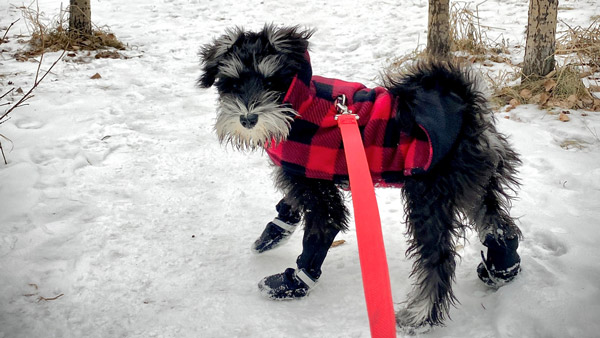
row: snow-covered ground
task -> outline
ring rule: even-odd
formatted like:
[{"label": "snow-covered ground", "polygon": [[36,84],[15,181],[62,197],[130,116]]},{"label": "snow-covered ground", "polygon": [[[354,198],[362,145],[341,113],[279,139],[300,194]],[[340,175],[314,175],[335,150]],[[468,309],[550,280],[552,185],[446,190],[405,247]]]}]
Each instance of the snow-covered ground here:
[{"label": "snow-covered ground", "polygon": [[[426,40],[427,0],[391,1],[309,1],[91,0],[94,23],[107,26],[128,46],[127,59],[94,59],[83,54],[60,61],[26,106],[13,111],[11,120],[0,126],[0,133],[13,141],[2,140],[10,164],[0,164],[0,338],[79,337],[369,337],[354,230],[338,236],[347,243],[330,250],[319,286],[306,300],[276,303],[260,297],[256,284],[261,278],[293,265],[301,249],[301,234],[297,233],[285,247],[260,255],[251,254],[249,246],[274,214],[274,205],[280,198],[271,184],[266,154],[236,152],[220,145],[213,132],[216,92],[196,88],[199,46],[235,24],[258,29],[266,22],[307,25],[318,29],[311,41],[314,73],[374,84],[381,68],[395,56],[409,52]],[[599,337],[600,327],[600,124],[600,114],[573,110],[567,123],[533,106],[520,106],[510,112],[497,114],[499,127],[523,156],[522,190],[513,210],[526,237],[520,247],[523,271],[515,282],[496,291],[486,288],[478,279],[475,271],[482,247],[474,234],[469,233],[457,271],[455,291],[461,303],[450,311],[452,320],[422,337]],[[406,258],[402,206],[397,189],[377,190],[396,306],[400,307],[410,286],[411,261]],[[482,23],[493,28],[487,35],[508,37],[511,45],[523,45],[528,3],[522,0],[490,0],[478,6]],[[0,45],[0,93],[13,87],[30,88],[37,66],[36,62],[17,62],[10,56],[22,46],[17,35],[29,34],[22,19],[9,32],[10,43]],[[588,26],[600,10],[597,0],[562,0],[559,18],[569,25]],[[19,18],[21,1],[10,0],[0,3],[0,28]],[[58,14],[61,1],[39,0],[40,9],[50,17]],[[47,53],[42,70],[47,68],[59,53]],[[102,79],[90,79],[97,72]]]}]

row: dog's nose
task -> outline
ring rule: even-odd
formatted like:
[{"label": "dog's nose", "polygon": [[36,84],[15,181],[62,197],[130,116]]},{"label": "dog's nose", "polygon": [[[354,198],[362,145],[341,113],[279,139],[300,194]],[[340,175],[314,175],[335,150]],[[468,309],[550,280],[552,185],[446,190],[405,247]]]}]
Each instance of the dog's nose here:
[{"label": "dog's nose", "polygon": [[250,129],[254,127],[257,124],[258,120],[258,115],[254,114],[247,114],[249,115],[244,115],[240,116],[240,122],[245,128]]}]

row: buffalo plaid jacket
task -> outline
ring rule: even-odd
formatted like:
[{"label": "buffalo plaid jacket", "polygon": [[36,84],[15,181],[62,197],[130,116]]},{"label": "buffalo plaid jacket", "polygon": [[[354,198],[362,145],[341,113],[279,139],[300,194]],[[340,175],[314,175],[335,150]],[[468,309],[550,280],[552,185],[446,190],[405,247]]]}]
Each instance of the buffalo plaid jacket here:
[{"label": "buffalo plaid jacket", "polygon": [[308,69],[295,77],[284,99],[299,114],[292,123],[290,133],[286,141],[269,146],[266,150],[272,161],[287,172],[310,178],[330,180],[340,184],[348,183],[348,173],[341,135],[335,116],[337,112],[335,106],[336,98],[342,94],[346,95],[348,108],[359,117],[358,122],[373,182],[377,186],[401,186],[405,176],[424,172],[431,166],[433,150],[425,128],[419,138],[400,132],[399,122],[394,118],[396,102],[394,97],[382,86],[370,89],[359,83],[349,82],[317,76],[311,76],[311,71]]}]

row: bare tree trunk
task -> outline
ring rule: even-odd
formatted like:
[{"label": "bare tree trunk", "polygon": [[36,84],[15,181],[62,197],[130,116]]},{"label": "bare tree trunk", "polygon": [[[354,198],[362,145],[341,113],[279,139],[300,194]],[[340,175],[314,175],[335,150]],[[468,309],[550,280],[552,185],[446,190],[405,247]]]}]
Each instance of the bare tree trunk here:
[{"label": "bare tree trunk", "polygon": [[427,51],[429,56],[439,58],[447,58],[450,50],[450,26],[449,19],[450,21],[449,8],[449,0],[429,0],[428,28],[427,43]]},{"label": "bare tree trunk", "polygon": [[92,35],[91,13],[91,9],[90,0],[70,0],[70,8],[69,27],[69,31],[79,35]]},{"label": "bare tree trunk", "polygon": [[543,76],[549,73],[554,69],[555,63],[554,55],[556,47],[555,40],[557,22],[558,0],[530,0],[528,19],[526,47],[523,68],[522,80]]}]

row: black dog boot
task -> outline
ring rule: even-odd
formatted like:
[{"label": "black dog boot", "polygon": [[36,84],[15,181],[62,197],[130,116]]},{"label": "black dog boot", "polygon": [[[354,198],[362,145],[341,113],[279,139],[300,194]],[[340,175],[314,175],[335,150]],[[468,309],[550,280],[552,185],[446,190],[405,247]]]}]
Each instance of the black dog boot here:
[{"label": "black dog boot", "polygon": [[275,248],[286,242],[297,228],[301,218],[300,213],[292,210],[290,206],[282,200],[277,204],[276,208],[278,212],[278,216],[273,221],[269,222],[257,240],[252,244],[252,250],[257,253],[261,253]]},{"label": "black dog boot", "polygon": [[311,276],[303,269],[299,269],[287,268],[284,272],[266,277],[259,282],[258,286],[262,294],[270,299],[279,300],[288,300],[300,298],[307,296],[310,291],[314,288],[317,283],[317,279]]},{"label": "black dog boot", "polygon": [[520,257],[517,252],[518,244],[518,237],[502,240],[503,239],[496,240],[492,234],[488,235],[483,243],[488,248],[486,260],[482,250],[481,254],[483,262],[477,267],[477,272],[480,279],[489,286],[494,287],[499,287],[512,281],[520,271]]}]

